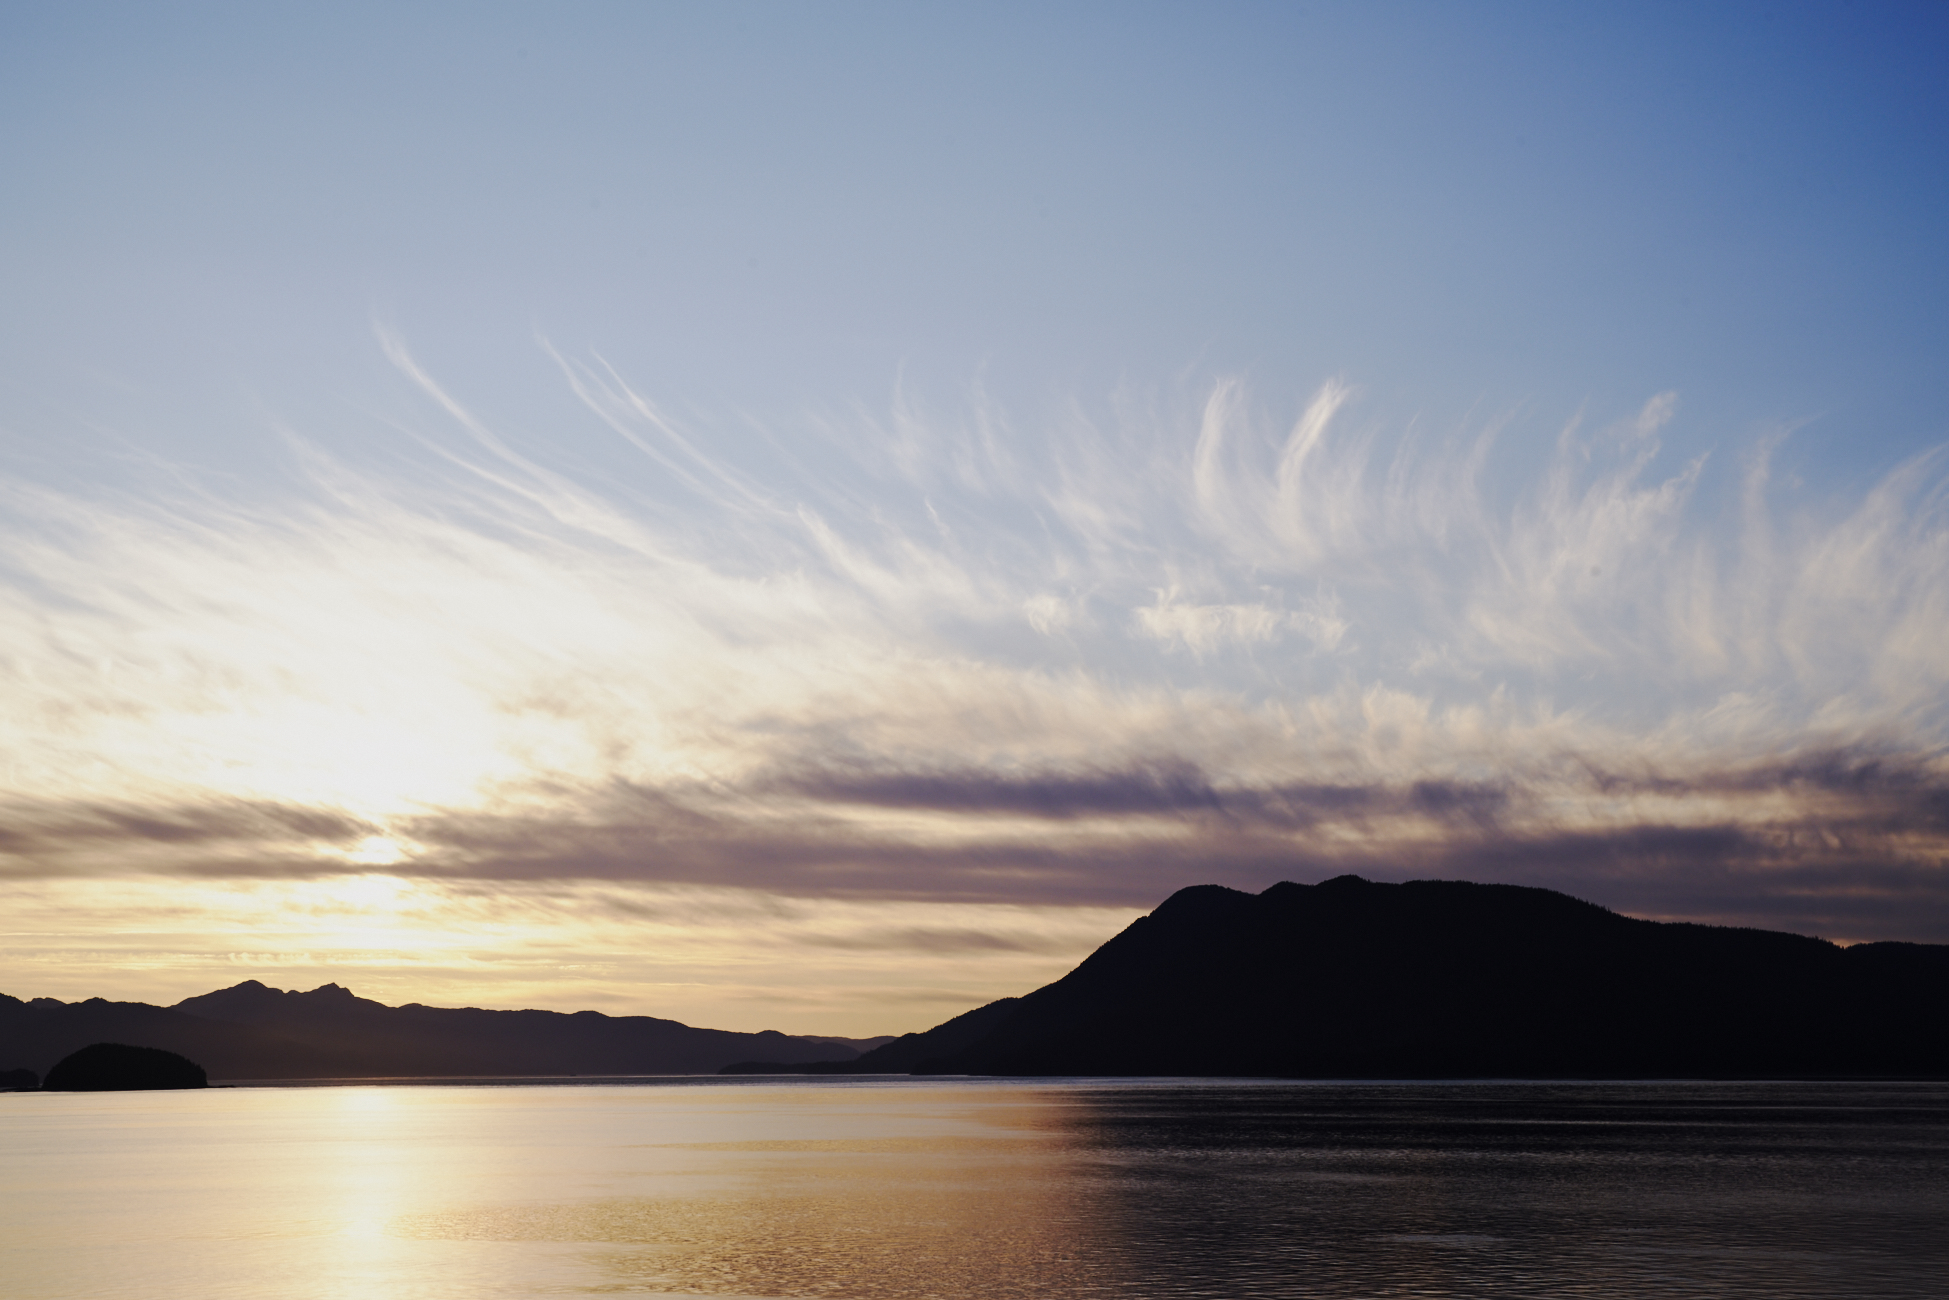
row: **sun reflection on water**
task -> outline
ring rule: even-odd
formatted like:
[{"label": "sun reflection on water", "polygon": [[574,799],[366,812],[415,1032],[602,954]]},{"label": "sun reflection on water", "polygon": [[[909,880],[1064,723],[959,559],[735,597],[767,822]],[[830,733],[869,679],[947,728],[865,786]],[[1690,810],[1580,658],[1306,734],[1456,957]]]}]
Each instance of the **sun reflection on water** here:
[{"label": "sun reflection on water", "polygon": [[1120,1284],[1123,1242],[1103,1213],[1101,1183],[1078,1168],[1065,1144],[1032,1134],[977,1139],[955,1134],[883,1140],[818,1140],[701,1144],[671,1150],[708,1151],[738,1167],[740,1187],[728,1194],[603,1199],[579,1204],[523,1205],[406,1216],[392,1226],[402,1236],[441,1240],[581,1243],[606,1247],[599,1264],[616,1289],[715,1294],[894,1296],[1063,1296]]},{"label": "sun reflection on water", "polygon": [[662,1086],[280,1088],[161,1094],[0,1096],[0,1271],[7,1300],[524,1300],[579,1295],[820,1296],[861,1300],[1266,1297],[1350,1300],[1388,1294],[1488,1298],[1654,1294],[1688,1300],[1870,1295],[1934,1300],[1949,1264],[1949,1091],[1939,1084],[1394,1085],[856,1082],[786,1085],[698,1080]]}]

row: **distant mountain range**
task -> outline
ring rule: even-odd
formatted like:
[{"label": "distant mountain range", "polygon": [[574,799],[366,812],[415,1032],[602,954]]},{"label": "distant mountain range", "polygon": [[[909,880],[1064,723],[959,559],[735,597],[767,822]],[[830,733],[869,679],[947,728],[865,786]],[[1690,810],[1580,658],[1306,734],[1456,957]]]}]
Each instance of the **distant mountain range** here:
[{"label": "distant mountain range", "polygon": [[1439,881],[1379,884],[1348,875],[1313,886],[1283,883],[1255,895],[1212,885],[1183,889],[1111,940],[1060,981],[897,1039],[853,1040],[702,1029],[652,1017],[381,1005],[331,983],[307,992],[273,990],[254,980],[168,1006],[0,997],[0,1073],[19,1066],[39,1073],[78,1048],[104,1041],[167,1049],[204,1066],[212,1080],[754,1073],[1360,1077],[1558,1077],[1949,1076],[1949,946],[1883,942],[1845,948],[1796,934],[1635,920],[1548,890]]},{"label": "distant mountain range", "polygon": [[1255,895],[1212,885],[1183,889],[1107,943],[1062,979],[1020,998],[1002,1000],[845,1061],[740,1062],[725,1072],[1422,1078],[1586,1078],[1949,1075],[1949,946],[1878,942],[1847,947],[1793,934],[1633,919],[1545,889],[1437,881],[1385,884],[1344,876],[1311,886],[1283,882]]},{"label": "distant mountain range", "polygon": [[759,1056],[819,1062],[845,1061],[886,1039],[851,1040],[712,1030],[644,1016],[610,1017],[597,1012],[506,1011],[383,1005],[331,983],[307,992],[279,991],[253,980],[165,1007],[91,999],[73,1004],[42,998],[26,1002],[0,994],[0,1069],[26,1068],[44,1076],[51,1065],[81,1047],[103,1041],[166,1049],[202,1065],[213,1080],[327,1078],[684,1074],[713,1074],[728,1062]]}]

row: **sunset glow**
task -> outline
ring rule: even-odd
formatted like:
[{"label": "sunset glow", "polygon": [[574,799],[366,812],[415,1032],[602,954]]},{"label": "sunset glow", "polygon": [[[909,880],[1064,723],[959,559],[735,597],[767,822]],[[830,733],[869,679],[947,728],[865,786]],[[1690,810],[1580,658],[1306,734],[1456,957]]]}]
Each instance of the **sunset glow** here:
[{"label": "sunset glow", "polygon": [[[192,288],[131,279],[138,323],[21,270],[0,471],[1,991],[165,1002],[249,978],[405,1002],[641,1012],[730,1029],[902,1033],[1053,978],[1181,885],[1439,877],[1545,885],[1633,914],[1867,939],[1949,940],[1949,388],[1939,378],[1942,184],[1891,162],[1872,236],[1846,199],[1807,198],[1759,235],[1699,217],[1695,259],[1642,299],[1666,263],[1616,232],[1671,220],[1661,186],[1691,184],[1699,212],[1775,212],[1772,173],[1715,171],[1718,148],[1639,101],[1643,138],[1691,141],[1671,172],[1578,93],[1571,126],[1550,90],[1470,127],[1478,180],[1422,140],[1449,112],[1414,98],[1415,129],[1338,108],[1336,61],[1276,78],[1279,130],[1227,99],[1168,130],[1095,121],[1039,70],[991,122],[917,84],[862,82],[873,112],[815,94],[817,131],[768,97],[757,110],[797,153],[722,107],[800,68],[794,40],[701,27],[708,86],[610,70],[628,110],[582,106],[614,160],[509,75],[485,90],[468,63],[422,101],[406,54],[299,53],[281,28],[234,36],[319,75],[280,107],[310,162],[230,137],[201,100],[154,92],[222,193],[316,252],[321,271],[139,162],[46,78],[4,92],[11,107],[58,103],[54,136],[155,200],[156,254],[131,204],[38,154],[12,168],[23,194],[86,192],[101,229],[67,236],[48,212],[14,217],[10,243],[69,268],[182,261]],[[1234,78],[1195,54],[1183,84],[1136,75],[1193,37],[1256,59],[1242,15],[1200,28],[1185,14],[1098,67],[1090,29],[1049,34],[1112,104],[1203,103]],[[1761,312],[1746,241],[1760,242],[1808,276],[1807,306]],[[1279,28],[1274,48],[1388,50],[1406,38],[1379,18],[1329,38]],[[371,57],[379,107],[343,126],[337,76]],[[876,194],[891,157],[911,158],[922,208]],[[1840,160],[1883,120],[1868,106],[1817,145]],[[99,39],[52,22],[36,39],[62,67]],[[1441,235],[1388,234],[1396,210],[1451,213]],[[566,66],[608,57],[566,31],[540,41]],[[117,34],[112,63],[178,85]],[[949,38],[930,31],[858,37],[914,53]],[[797,202],[742,191],[751,157]],[[1656,53],[1652,85],[1708,84]],[[611,16],[646,50],[665,18]],[[212,62],[212,102],[255,101]],[[488,65],[527,47],[504,32],[481,37]],[[1567,206],[1521,230],[1525,194]],[[601,82],[549,68],[556,97]],[[1481,60],[1513,40],[1469,30]],[[340,130],[383,162],[339,156]]]}]

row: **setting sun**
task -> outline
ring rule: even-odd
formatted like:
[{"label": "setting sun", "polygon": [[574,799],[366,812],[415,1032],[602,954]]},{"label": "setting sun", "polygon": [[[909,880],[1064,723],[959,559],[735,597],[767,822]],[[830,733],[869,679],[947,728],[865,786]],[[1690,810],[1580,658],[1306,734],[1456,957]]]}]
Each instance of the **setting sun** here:
[{"label": "setting sun", "polygon": [[353,863],[366,866],[388,866],[400,863],[408,856],[403,846],[396,840],[382,836],[369,836],[359,842],[347,856],[347,860]]}]

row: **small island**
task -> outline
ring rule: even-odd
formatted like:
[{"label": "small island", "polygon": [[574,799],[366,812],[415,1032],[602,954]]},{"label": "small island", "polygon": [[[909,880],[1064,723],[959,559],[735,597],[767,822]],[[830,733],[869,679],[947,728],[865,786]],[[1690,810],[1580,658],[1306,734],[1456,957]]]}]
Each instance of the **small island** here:
[{"label": "small island", "polygon": [[209,1086],[205,1068],[179,1054],[162,1049],[102,1041],[82,1048],[63,1058],[49,1070],[42,1091],[123,1091],[203,1088]]}]

